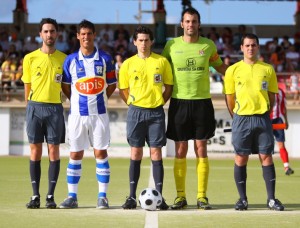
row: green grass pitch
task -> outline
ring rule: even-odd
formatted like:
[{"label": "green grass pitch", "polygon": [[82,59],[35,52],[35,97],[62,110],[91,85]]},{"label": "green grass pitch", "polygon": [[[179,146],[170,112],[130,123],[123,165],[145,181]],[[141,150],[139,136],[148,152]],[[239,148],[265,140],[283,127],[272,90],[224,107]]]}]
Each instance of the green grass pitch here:
[{"label": "green grass pitch", "polygon": [[[44,208],[47,189],[47,178],[48,160],[45,156],[42,161],[42,175],[40,191],[41,195],[41,209],[30,210],[24,207],[32,193],[29,175],[29,157],[10,156],[0,157],[0,227],[70,227],[74,228],[79,227],[128,227],[132,228],[151,227],[241,227],[300,227],[300,159],[291,159],[291,164],[296,174],[285,177],[280,159],[276,156],[275,161],[277,177],[276,190],[276,197],[284,203],[286,210],[282,212],[269,211],[266,207],[266,192],[260,163],[254,154],[249,161],[248,168],[247,190],[249,205],[248,211],[234,211],[233,206],[238,197],[233,177],[233,158],[210,158],[210,172],[207,196],[214,210],[204,211],[196,209],[196,187],[197,183],[195,167],[195,159],[188,159],[188,169],[186,182],[187,200],[189,205],[186,210],[178,211],[173,210],[153,212],[147,212],[141,209],[133,210],[122,210],[121,206],[129,192],[128,174],[129,158],[110,158],[111,178],[108,194],[110,209],[106,210],[99,210],[95,208],[97,200],[97,193],[98,187],[95,174],[95,162],[93,158],[83,158],[83,171],[79,186],[78,198],[79,208],[71,210],[65,209],[50,210]],[[175,197],[175,186],[173,176],[173,158],[164,158],[165,176],[163,195],[168,204],[172,204]],[[68,158],[62,158],[60,175],[55,194],[55,200],[59,205],[67,195],[66,170]],[[137,194],[144,188],[148,187],[150,171],[150,158],[144,158],[142,164],[141,175],[138,187]],[[157,221],[146,223],[148,215],[156,217]]]}]

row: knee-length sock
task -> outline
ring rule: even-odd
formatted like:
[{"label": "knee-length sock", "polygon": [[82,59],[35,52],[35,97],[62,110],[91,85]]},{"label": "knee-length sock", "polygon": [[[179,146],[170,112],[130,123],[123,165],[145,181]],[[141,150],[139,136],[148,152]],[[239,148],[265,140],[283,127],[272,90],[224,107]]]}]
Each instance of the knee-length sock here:
[{"label": "knee-length sock", "polygon": [[243,166],[237,166],[235,163],[234,170],[234,177],[236,185],[239,195],[241,199],[245,199],[247,200],[246,188],[247,172],[247,165]]},{"label": "knee-length sock", "polygon": [[67,169],[67,176],[68,192],[68,196],[71,197],[78,199],[77,198],[78,188],[78,184],[81,177],[82,171],[82,160],[77,160],[69,159],[69,163]]},{"label": "knee-length sock", "polygon": [[173,171],[175,182],[177,193],[177,197],[186,197],[185,186],[186,174],[187,166],[186,162],[186,158],[182,159],[175,158],[174,161],[174,166]]},{"label": "knee-length sock", "polygon": [[30,168],[29,166],[30,172],[31,183],[32,185],[33,195],[41,196],[40,195],[39,190],[41,174],[41,161],[34,161],[30,160]]},{"label": "knee-length sock", "polygon": [[140,175],[140,170],[141,160],[130,160],[129,174],[130,188],[130,194],[129,196],[134,198],[135,200],[136,198],[136,191]]},{"label": "knee-length sock", "polygon": [[209,166],[208,157],[204,158],[197,158],[196,163],[197,179],[198,183],[197,192],[197,198],[199,198],[206,197],[206,193],[207,189],[209,172]]},{"label": "knee-length sock", "polygon": [[162,195],[163,186],[164,172],[163,161],[161,160],[153,161],[152,159],[153,177],[155,185],[155,187]]},{"label": "knee-length sock", "polygon": [[48,195],[54,195],[54,193],[57,182],[59,176],[60,168],[60,160],[55,160],[57,161],[50,161],[49,165],[48,174],[48,182],[49,180],[48,189]]},{"label": "knee-length sock", "polygon": [[275,190],[276,178],[275,167],[273,163],[272,165],[266,166],[262,166],[263,173],[263,177],[265,181],[268,198],[269,199],[275,199]]},{"label": "knee-length sock", "polygon": [[286,149],[287,148],[282,148],[278,151],[280,152],[280,156],[285,168],[288,167],[289,167],[289,160],[288,153]]},{"label": "knee-length sock", "polygon": [[108,157],[104,158],[106,159],[96,159],[96,176],[98,183],[98,197],[106,197],[107,190],[110,179],[110,168],[108,160]]}]

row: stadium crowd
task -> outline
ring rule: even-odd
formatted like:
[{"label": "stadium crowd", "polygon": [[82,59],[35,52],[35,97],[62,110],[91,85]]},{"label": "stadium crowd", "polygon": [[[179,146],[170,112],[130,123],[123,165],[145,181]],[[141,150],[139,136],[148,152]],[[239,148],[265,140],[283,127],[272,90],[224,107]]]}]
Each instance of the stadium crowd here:
[{"label": "stadium crowd", "polygon": [[[1,94],[0,99],[10,101],[10,93],[23,88],[23,84],[20,79],[22,75],[22,65],[23,57],[28,53],[40,47],[39,38],[33,35],[28,37],[22,37],[19,26],[15,26],[12,32],[5,27],[0,27],[0,62]],[[260,51],[260,58],[266,62],[272,64],[278,75],[279,83],[282,82],[283,88],[287,94],[293,94],[297,103],[299,95],[299,90],[292,88],[292,84],[297,80],[299,81],[300,51],[300,34],[295,34],[293,39],[287,35],[280,38],[275,36],[262,45]],[[109,24],[103,24],[95,41],[95,46],[107,52],[112,55],[115,61],[117,75],[122,62],[136,53],[136,48],[133,44],[132,37],[126,28],[122,24],[113,30]],[[242,35],[246,32],[247,28],[245,25],[239,25],[238,32],[233,33],[230,27],[226,26],[218,30],[216,27],[211,27],[207,35],[200,31],[202,36],[210,38],[216,45],[219,53],[230,65],[238,61],[242,58],[242,54],[240,50],[240,40]],[[73,52],[79,48],[79,42],[76,35],[76,25],[71,25],[67,28],[64,24],[59,24],[59,36],[56,43],[56,48],[64,53],[69,54]],[[216,82],[222,82],[224,76],[219,74],[211,67],[211,81]]]}]

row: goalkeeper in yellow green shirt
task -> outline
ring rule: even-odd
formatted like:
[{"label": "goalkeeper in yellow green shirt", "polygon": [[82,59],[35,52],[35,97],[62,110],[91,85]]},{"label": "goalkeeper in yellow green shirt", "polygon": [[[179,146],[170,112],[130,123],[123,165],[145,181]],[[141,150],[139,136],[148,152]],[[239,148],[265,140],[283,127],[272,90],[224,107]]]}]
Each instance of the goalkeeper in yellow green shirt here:
[{"label": "goalkeeper in yellow green shirt", "polygon": [[209,67],[212,66],[224,76],[227,67],[222,61],[217,52],[216,46],[212,40],[200,36],[199,32],[200,26],[200,14],[195,8],[188,8],[182,12],[181,26],[184,34],[167,42],[162,54],[168,59],[172,67],[174,78],[174,83],[168,115],[167,138],[175,141],[174,175],[177,193],[172,209],[184,209],[187,205],[185,186],[186,174],[187,169],[186,158],[188,150],[188,140],[194,140],[194,150],[196,157],[196,167],[198,180],[197,199],[197,205],[199,209],[211,209],[206,195],[209,171],[209,165],[207,153],[207,140],[213,137],[215,132],[215,121],[213,104],[211,100]]}]

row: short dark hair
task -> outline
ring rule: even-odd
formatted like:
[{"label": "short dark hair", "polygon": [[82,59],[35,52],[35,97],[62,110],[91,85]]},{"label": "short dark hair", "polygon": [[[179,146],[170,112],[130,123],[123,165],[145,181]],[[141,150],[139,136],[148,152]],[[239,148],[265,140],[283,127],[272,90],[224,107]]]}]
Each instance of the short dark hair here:
[{"label": "short dark hair", "polygon": [[247,33],[243,35],[241,39],[241,43],[243,46],[244,42],[245,37],[246,38],[251,39],[255,39],[258,45],[259,45],[259,41],[258,36],[252,33]]},{"label": "short dark hair", "polygon": [[153,33],[150,28],[149,28],[145,26],[141,25],[137,27],[134,32],[133,36],[133,40],[136,41],[137,39],[138,34],[148,34],[150,38],[151,42],[152,41],[154,40],[154,36]]},{"label": "short dark hair", "polygon": [[43,25],[46,24],[51,24],[55,26],[56,31],[58,31],[58,24],[56,20],[51,18],[43,18],[40,23],[39,26],[39,30],[41,33]]},{"label": "short dark hair", "polygon": [[181,22],[183,22],[184,15],[187,13],[188,14],[192,15],[196,14],[198,17],[199,24],[201,21],[200,13],[195,9],[196,8],[190,7],[186,9],[182,12],[181,18]]},{"label": "short dark hair", "polygon": [[77,33],[80,33],[80,29],[83,28],[88,28],[92,30],[94,34],[95,32],[95,25],[91,22],[87,20],[83,19],[85,20],[83,20],[78,24],[77,29]]}]

